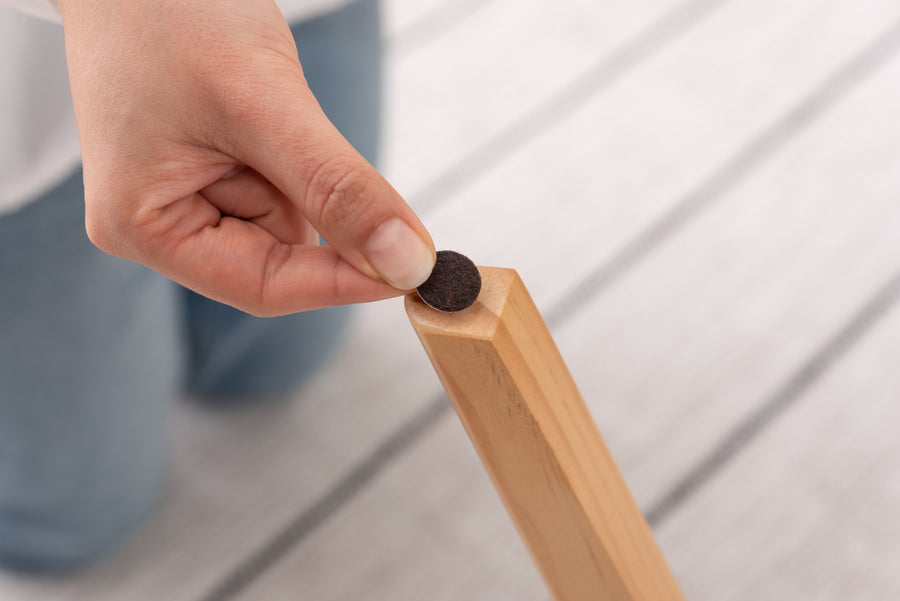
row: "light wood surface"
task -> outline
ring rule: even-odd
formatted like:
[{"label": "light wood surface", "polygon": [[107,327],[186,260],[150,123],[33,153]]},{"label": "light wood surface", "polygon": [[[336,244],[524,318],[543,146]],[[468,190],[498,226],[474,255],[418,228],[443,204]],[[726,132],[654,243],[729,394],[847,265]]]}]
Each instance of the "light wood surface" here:
[{"label": "light wood surface", "polygon": [[680,601],[684,599],[643,516],[613,460],[541,316],[517,273],[509,269],[482,267],[483,292],[472,307],[457,313],[444,313],[427,307],[416,294],[405,297],[408,316],[459,416],[556,601],[608,600],[613,601]]}]

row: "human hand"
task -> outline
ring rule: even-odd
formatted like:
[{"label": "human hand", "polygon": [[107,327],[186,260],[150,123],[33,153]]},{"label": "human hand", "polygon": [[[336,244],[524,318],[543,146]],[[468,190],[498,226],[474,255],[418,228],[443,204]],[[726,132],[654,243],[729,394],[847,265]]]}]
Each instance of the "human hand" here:
[{"label": "human hand", "polygon": [[[257,315],[275,315],[326,306],[386,298],[415,287],[430,275],[435,250],[426,229],[396,191],[347,143],[326,118],[305,83],[289,28],[273,0],[60,0],[71,86],[83,155],[87,230],[92,241],[104,251],[142,263],[198,292]],[[318,246],[320,233],[330,246]]]}]

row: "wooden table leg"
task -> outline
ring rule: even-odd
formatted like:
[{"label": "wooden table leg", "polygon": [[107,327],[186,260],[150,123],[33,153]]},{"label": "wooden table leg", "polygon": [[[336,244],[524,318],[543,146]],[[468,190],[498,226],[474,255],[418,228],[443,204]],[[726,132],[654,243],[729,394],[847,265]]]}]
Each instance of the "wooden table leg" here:
[{"label": "wooden table leg", "polygon": [[430,308],[414,295],[406,297],[407,313],[460,418],[556,601],[683,601],[683,596],[644,518],[622,478],[544,322],[515,270],[479,267],[484,282],[476,305],[457,313],[443,313]]}]

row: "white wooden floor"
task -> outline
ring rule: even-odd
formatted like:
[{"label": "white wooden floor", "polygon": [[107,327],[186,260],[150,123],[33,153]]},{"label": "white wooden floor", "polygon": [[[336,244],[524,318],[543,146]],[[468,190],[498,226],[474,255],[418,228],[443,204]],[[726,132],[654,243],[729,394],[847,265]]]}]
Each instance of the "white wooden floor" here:
[{"label": "white wooden floor", "polygon": [[[389,76],[384,172],[421,213],[440,247],[460,250],[482,264],[517,268],[542,310],[604,434],[690,599],[695,601],[890,600],[900,598],[900,308],[900,3],[890,0],[386,0]],[[119,554],[78,577],[34,582],[0,575],[1,601],[547,600],[547,594],[407,323],[400,299],[361,308],[343,350],[289,405],[218,414],[185,405],[174,419],[176,458],[172,487],[159,514]]]}]

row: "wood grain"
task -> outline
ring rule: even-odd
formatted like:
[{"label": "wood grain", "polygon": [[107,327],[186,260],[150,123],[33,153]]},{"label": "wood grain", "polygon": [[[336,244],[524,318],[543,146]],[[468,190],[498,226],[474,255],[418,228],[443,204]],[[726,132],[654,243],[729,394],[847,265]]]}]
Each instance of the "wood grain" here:
[{"label": "wood grain", "polygon": [[484,284],[478,302],[466,311],[450,314],[432,310],[413,294],[406,299],[407,313],[459,416],[552,593],[558,601],[608,600],[613,601],[674,601],[684,599],[645,520],[615,464],[551,336],[520,278],[512,269],[480,268]]}]

